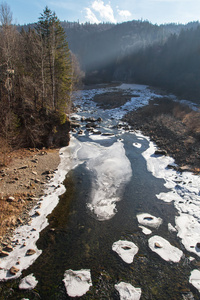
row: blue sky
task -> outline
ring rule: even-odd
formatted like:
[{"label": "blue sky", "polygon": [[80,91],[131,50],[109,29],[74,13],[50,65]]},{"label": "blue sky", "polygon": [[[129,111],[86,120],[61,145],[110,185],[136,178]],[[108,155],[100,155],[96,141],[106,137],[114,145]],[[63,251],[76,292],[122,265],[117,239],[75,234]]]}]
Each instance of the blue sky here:
[{"label": "blue sky", "polygon": [[56,13],[56,14],[61,21],[78,21],[82,23],[88,22],[93,23],[107,22],[118,23],[131,20],[147,20],[154,24],[175,23],[186,23],[199,20],[200,16],[200,0],[7,0],[1,2],[6,2],[10,7],[13,14],[13,21],[17,24],[24,24],[36,22],[46,6]]}]

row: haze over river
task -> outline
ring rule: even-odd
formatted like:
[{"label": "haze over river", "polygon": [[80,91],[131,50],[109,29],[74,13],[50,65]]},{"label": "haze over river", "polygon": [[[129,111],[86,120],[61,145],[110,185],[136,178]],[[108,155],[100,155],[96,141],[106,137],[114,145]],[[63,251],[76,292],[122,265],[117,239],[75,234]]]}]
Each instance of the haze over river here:
[{"label": "haze over river", "polygon": [[[179,173],[169,166],[175,165],[173,159],[167,156],[155,154],[156,146],[139,132],[133,131],[120,121],[127,111],[146,105],[154,97],[161,97],[150,90],[147,86],[123,84],[117,87],[98,87],[77,92],[73,96],[78,109],[73,116],[74,122],[80,122],[82,132],[79,127],[72,135],[70,145],[60,150],[61,161],[53,180],[48,185],[40,208],[35,208],[30,214],[34,216],[31,224],[18,228],[14,239],[19,241],[11,255],[0,260],[0,299],[70,299],[77,297],[84,299],[161,299],[200,299],[200,177],[187,172]],[[124,94],[132,95],[131,100],[118,109],[101,109],[92,100],[95,95],[123,91]],[[8,270],[13,266],[17,266],[20,270],[15,276],[11,276]],[[33,255],[26,255],[29,249],[36,251]],[[98,126],[88,130],[89,124]],[[37,209],[41,215],[34,214]]]}]

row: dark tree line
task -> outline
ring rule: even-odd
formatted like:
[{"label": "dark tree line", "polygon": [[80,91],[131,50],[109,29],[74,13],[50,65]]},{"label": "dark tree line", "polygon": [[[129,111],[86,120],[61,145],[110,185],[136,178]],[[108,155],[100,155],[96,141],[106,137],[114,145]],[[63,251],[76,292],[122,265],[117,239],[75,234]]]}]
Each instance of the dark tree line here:
[{"label": "dark tree line", "polygon": [[[125,74],[127,75],[127,80],[133,82],[143,83],[163,88],[181,97],[188,99],[194,100],[200,103],[200,25],[195,29],[182,30],[179,35],[172,34],[164,44],[157,43],[123,59],[120,63],[115,63],[113,74],[113,78],[119,79],[120,75]],[[119,70],[121,71],[119,75]]]},{"label": "dark tree line", "polygon": [[[78,55],[80,62],[86,73],[85,83],[92,83],[116,81],[133,82],[151,85],[157,87],[163,88],[183,98],[190,99],[200,103],[200,27],[198,22],[192,22],[185,25],[167,24],[169,25],[153,25],[146,21],[133,21],[112,26],[95,32],[95,26],[92,33],[88,30],[82,45],[78,47],[73,41],[76,34],[72,38],[70,33],[70,40],[74,48],[74,52]],[[76,31],[79,30],[83,33],[84,27],[76,27]],[[65,31],[75,32],[73,27]]]},{"label": "dark tree line", "polygon": [[0,137],[1,145],[28,146],[35,146],[39,147],[52,145],[53,137],[58,130],[58,127],[67,122],[66,113],[69,113],[71,105],[70,100],[70,94],[80,77],[79,67],[76,58],[69,50],[66,35],[56,15],[47,6],[41,16],[37,24],[31,29],[18,31],[12,23],[12,14],[8,5],[4,3],[0,5],[0,19],[1,23],[0,30]]}]

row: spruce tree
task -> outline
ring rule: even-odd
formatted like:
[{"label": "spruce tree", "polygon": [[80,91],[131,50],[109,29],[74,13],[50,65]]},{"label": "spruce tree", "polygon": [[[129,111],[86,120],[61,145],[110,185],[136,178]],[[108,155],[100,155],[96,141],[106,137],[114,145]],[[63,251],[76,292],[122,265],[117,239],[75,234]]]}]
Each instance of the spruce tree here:
[{"label": "spruce tree", "polygon": [[55,13],[51,11],[47,6],[40,18],[36,28],[37,32],[42,38],[43,44],[44,44],[45,58],[44,73],[47,92],[47,97],[51,99],[49,105],[49,109],[58,111],[60,114],[64,113],[67,106],[69,102],[70,97],[71,85],[71,63],[70,54],[66,37],[65,33]]}]

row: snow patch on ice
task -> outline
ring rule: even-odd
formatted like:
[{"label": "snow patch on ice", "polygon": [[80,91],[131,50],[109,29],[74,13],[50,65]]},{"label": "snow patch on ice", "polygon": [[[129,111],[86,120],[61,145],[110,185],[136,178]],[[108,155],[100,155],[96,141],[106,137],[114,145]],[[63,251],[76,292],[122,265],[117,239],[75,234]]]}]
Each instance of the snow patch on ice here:
[{"label": "snow patch on ice", "polygon": [[134,243],[129,241],[124,240],[120,240],[116,242],[112,245],[112,250],[116,252],[126,263],[131,264],[133,261],[134,257],[137,253],[139,249],[138,248]]},{"label": "snow patch on ice", "polygon": [[191,273],[189,281],[197,290],[198,288],[199,293],[200,291],[200,271],[198,270],[193,270]]},{"label": "snow patch on ice", "polygon": [[115,284],[115,289],[119,292],[121,300],[139,300],[141,296],[141,290],[140,288],[136,288],[130,284],[129,283],[121,282],[119,284]]},{"label": "snow patch on ice", "polygon": [[133,146],[137,148],[141,148],[142,145],[139,143],[133,143]]},{"label": "snow patch on ice", "polygon": [[179,262],[180,261],[182,256],[183,256],[183,252],[179,249],[171,245],[168,241],[163,238],[159,236],[154,236],[149,239],[148,243],[151,250],[156,253],[162,258],[166,261],[171,261],[175,263]]},{"label": "snow patch on ice", "polygon": [[147,213],[140,213],[142,214],[138,214],[137,217],[139,223],[145,226],[148,226],[154,228],[160,228],[158,227],[162,224],[162,220],[159,216],[158,218]]},{"label": "snow patch on ice", "polygon": [[[119,190],[121,190],[125,184],[129,181],[132,175],[132,171],[130,162],[126,156],[124,147],[122,142],[118,141],[109,147],[104,147],[97,144],[93,144],[82,143],[82,149],[79,151],[78,156],[80,159],[84,159],[87,163],[87,167],[93,174],[92,202],[88,203],[88,207],[95,215],[99,220],[107,220],[111,218],[115,215],[116,211],[116,202],[120,200]],[[90,157],[90,160],[87,159]]]},{"label": "snow patch on ice", "polygon": [[66,289],[67,294],[71,297],[80,297],[88,292],[91,286],[92,286],[92,282],[91,277],[90,270],[86,269],[82,269],[77,271],[74,271],[70,269],[70,270],[65,271],[64,277],[63,281]]},{"label": "snow patch on ice", "polygon": [[152,233],[153,232],[149,229],[143,226],[139,226],[139,228],[141,228],[143,233],[146,235],[148,235]]},{"label": "snow patch on ice", "polygon": [[34,276],[32,275],[34,274],[31,274],[25,277],[21,280],[19,285],[19,289],[29,289],[27,290],[33,289],[35,288],[38,282]]}]

